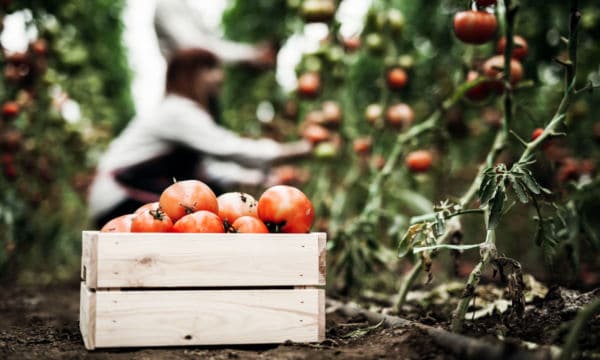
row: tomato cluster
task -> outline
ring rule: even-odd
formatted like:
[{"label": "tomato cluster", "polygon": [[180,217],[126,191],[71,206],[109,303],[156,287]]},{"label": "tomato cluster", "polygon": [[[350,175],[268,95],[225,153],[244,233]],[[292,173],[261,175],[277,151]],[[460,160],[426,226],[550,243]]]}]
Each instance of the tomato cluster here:
[{"label": "tomato cluster", "polygon": [[174,183],[163,191],[158,202],[149,203],[142,206],[133,213],[120,216],[111,220],[102,227],[101,232],[147,232],[236,233],[266,233],[271,232],[294,233],[308,233],[314,220],[314,208],[307,196],[297,188],[284,185],[273,186],[265,191],[258,200],[248,194],[240,192],[225,193],[217,197],[207,185],[197,180],[187,180]]}]

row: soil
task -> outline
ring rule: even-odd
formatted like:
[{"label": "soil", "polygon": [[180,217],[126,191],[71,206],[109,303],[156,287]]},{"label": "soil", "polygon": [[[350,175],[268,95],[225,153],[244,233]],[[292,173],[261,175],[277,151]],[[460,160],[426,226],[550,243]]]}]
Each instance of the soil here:
[{"label": "soil", "polygon": [[[217,347],[155,348],[98,350],[89,352],[84,348],[78,327],[79,293],[78,284],[37,288],[0,285],[0,359],[197,359],[428,359],[456,359],[449,350],[440,347],[421,329],[411,326],[389,329],[369,325],[363,319],[349,318],[333,313],[327,315],[327,339],[319,344],[304,344],[288,343],[280,345]],[[516,321],[507,324],[506,316],[498,315],[478,320],[467,327],[467,335],[474,337],[486,337],[498,342],[496,335],[500,330],[518,347],[523,347],[521,340],[544,344],[560,344],[564,337],[562,327],[565,322],[573,318],[579,306],[600,295],[600,290],[583,295],[558,288],[551,289],[546,297],[527,307],[525,314]],[[600,316],[596,316],[589,324],[580,342],[580,348],[586,351],[584,357],[598,356],[600,349]],[[447,327],[447,317],[414,305],[411,309],[412,318],[429,325]]]}]

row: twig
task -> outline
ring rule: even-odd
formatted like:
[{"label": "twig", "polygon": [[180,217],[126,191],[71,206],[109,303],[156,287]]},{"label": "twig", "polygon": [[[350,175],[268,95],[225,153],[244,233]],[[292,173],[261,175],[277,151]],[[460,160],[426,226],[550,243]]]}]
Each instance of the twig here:
[{"label": "twig", "polygon": [[458,357],[464,359],[485,359],[492,360],[509,359],[513,360],[522,359],[551,359],[550,351],[546,348],[533,352],[520,349],[515,349],[514,345],[496,344],[490,343],[458,334],[451,333],[441,328],[436,328],[405,319],[397,316],[383,314],[367,310],[355,305],[347,304],[331,299],[327,299],[326,303],[328,307],[335,309],[335,311],[349,318],[357,317],[361,317],[365,319],[372,325],[381,324],[381,327],[386,328],[414,327],[426,333],[434,343],[446,350],[451,352]]}]

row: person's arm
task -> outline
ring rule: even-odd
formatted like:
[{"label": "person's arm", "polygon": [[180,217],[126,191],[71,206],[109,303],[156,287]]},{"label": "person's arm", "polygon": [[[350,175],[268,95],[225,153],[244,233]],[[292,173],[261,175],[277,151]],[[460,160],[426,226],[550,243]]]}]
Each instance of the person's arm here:
[{"label": "person's arm", "polygon": [[190,100],[177,97],[169,97],[163,104],[162,110],[158,113],[153,123],[155,135],[163,140],[179,143],[209,155],[221,158],[232,159],[247,165],[263,167],[267,163],[275,161],[309,154],[313,146],[305,140],[286,143],[279,143],[269,139],[256,139],[245,138],[216,124],[207,112],[201,109]]},{"label": "person's arm", "polygon": [[161,47],[161,51],[166,52],[172,52],[179,49],[199,47],[212,52],[218,56],[222,61],[227,63],[244,62],[255,62],[262,54],[262,49],[249,44],[239,43],[222,39],[209,31],[201,22],[201,18],[197,11],[189,6],[184,0],[158,0],[154,18],[154,24]]},{"label": "person's arm", "polygon": [[225,188],[229,188],[242,185],[257,186],[267,182],[267,177],[266,172],[260,169],[243,167],[237,163],[229,161],[222,161],[209,157],[202,160],[200,178],[205,178],[211,182],[217,183]]}]

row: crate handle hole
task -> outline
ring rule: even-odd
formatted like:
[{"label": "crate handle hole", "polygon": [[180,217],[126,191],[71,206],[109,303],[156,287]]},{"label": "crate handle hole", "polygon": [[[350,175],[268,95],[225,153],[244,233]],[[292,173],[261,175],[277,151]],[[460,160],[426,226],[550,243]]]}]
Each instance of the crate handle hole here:
[{"label": "crate handle hole", "polygon": [[191,340],[192,339],[192,335],[189,335],[189,334],[185,336],[184,339],[187,340]]}]

